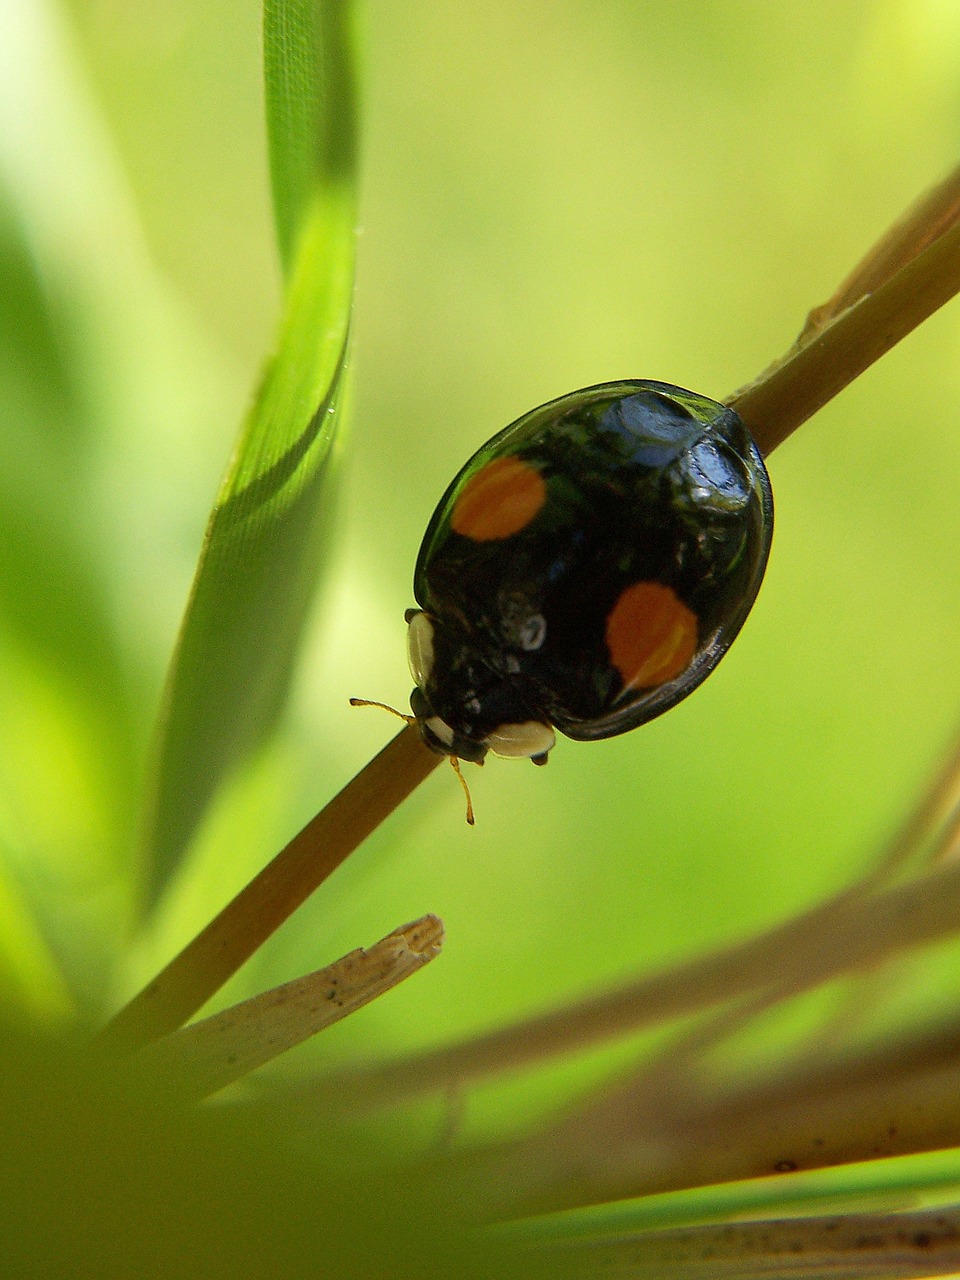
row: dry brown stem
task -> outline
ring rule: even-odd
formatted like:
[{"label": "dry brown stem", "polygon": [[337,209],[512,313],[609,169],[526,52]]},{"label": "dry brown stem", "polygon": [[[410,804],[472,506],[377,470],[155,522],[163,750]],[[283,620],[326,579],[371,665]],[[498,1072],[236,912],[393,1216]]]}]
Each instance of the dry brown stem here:
[{"label": "dry brown stem", "polygon": [[168,1080],[179,1096],[197,1100],[225,1087],[360,1008],[416,972],[440,953],[444,931],[437,917],[429,915],[396,930],[370,948],[354,950],[332,964],[181,1029],[145,1047],[138,1056],[138,1065],[156,1078]]},{"label": "dry brown stem", "polygon": [[809,1062],[765,1080],[729,1082],[709,1096],[682,1091],[679,1106],[665,1108],[628,1081],[592,1099],[549,1128],[488,1153],[488,1181],[521,1196],[523,1206],[554,1209],[692,1187],[960,1146],[960,1026],[954,1025],[897,1044]]}]

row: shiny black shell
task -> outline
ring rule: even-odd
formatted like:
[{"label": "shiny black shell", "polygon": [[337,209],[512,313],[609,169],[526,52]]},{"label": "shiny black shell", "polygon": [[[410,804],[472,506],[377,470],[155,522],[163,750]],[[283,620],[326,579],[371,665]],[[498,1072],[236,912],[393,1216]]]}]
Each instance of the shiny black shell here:
[{"label": "shiny black shell", "polygon": [[[478,758],[484,737],[501,725],[539,719],[572,738],[586,740],[616,736],[661,714],[691,692],[712,671],[738,633],[758,592],[769,552],[773,523],[772,493],[762,457],[742,422],[731,409],[690,391],[653,381],[623,381],[580,389],[527,413],[484,445],[452,481],[428,524],[415,569],[414,596],[433,623],[434,664],[412,704],[419,719],[435,714],[454,730],[460,744],[476,744]],[[497,507],[502,476],[528,490],[527,509],[503,521]],[[646,601],[663,615],[653,639],[643,640]]]}]

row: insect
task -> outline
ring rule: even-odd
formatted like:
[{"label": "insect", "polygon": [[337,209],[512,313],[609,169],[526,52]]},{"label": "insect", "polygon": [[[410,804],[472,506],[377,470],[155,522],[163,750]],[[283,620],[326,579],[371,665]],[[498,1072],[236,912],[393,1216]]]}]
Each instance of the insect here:
[{"label": "insect", "polygon": [[415,684],[410,707],[426,745],[451,757],[481,762],[488,752],[545,763],[557,730],[572,739],[591,740],[619,735],[659,716],[693,691],[715,667],[741,628],[760,587],[774,526],[772,494],[762,457],[743,423],[731,409],[690,391],[655,381],[621,381],[577,390],[525,414],[478,450],[449,485],[428,524],[414,572],[414,594],[420,608],[407,611],[409,664]]}]

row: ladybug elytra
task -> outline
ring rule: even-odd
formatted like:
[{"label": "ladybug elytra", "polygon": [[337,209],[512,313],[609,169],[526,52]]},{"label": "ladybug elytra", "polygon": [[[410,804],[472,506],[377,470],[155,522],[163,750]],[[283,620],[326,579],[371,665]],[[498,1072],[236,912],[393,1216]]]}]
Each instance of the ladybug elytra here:
[{"label": "ladybug elytra", "polygon": [[580,389],[529,412],[486,443],[454,478],[430,520],[417,560],[413,589],[420,608],[407,611],[409,662],[415,685],[410,704],[425,743],[437,752],[478,762],[489,752],[544,763],[559,731],[572,739],[591,740],[619,735],[665,712],[697,687],[719,662],[740,629],[758,592],[768,555],[773,525],[772,493],[762,457],[744,425],[732,409],[689,391],[653,381],[623,381]]}]

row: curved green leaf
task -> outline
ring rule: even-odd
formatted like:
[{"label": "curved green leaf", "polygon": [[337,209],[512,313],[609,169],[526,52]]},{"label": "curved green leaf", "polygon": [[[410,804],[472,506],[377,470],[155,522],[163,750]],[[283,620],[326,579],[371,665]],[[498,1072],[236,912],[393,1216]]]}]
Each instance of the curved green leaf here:
[{"label": "curved green leaf", "polygon": [[282,705],[315,581],[323,510],[324,479],[342,399],[354,257],[354,114],[347,4],[317,5],[314,0],[268,0],[264,14],[266,97],[278,238],[286,276],[285,303],[276,356],[269,363],[211,516],[169,675],[161,714],[155,771],[146,821],[147,895],[153,901],[171,876],[220,784],[264,741]]},{"label": "curved green leaf", "polygon": [[351,4],[344,0],[264,0],[264,50],[267,124],[269,137],[273,199],[278,242],[285,270],[290,271],[305,212],[313,201],[315,191],[337,184],[352,186],[355,167],[356,142],[353,64],[349,56]]}]

